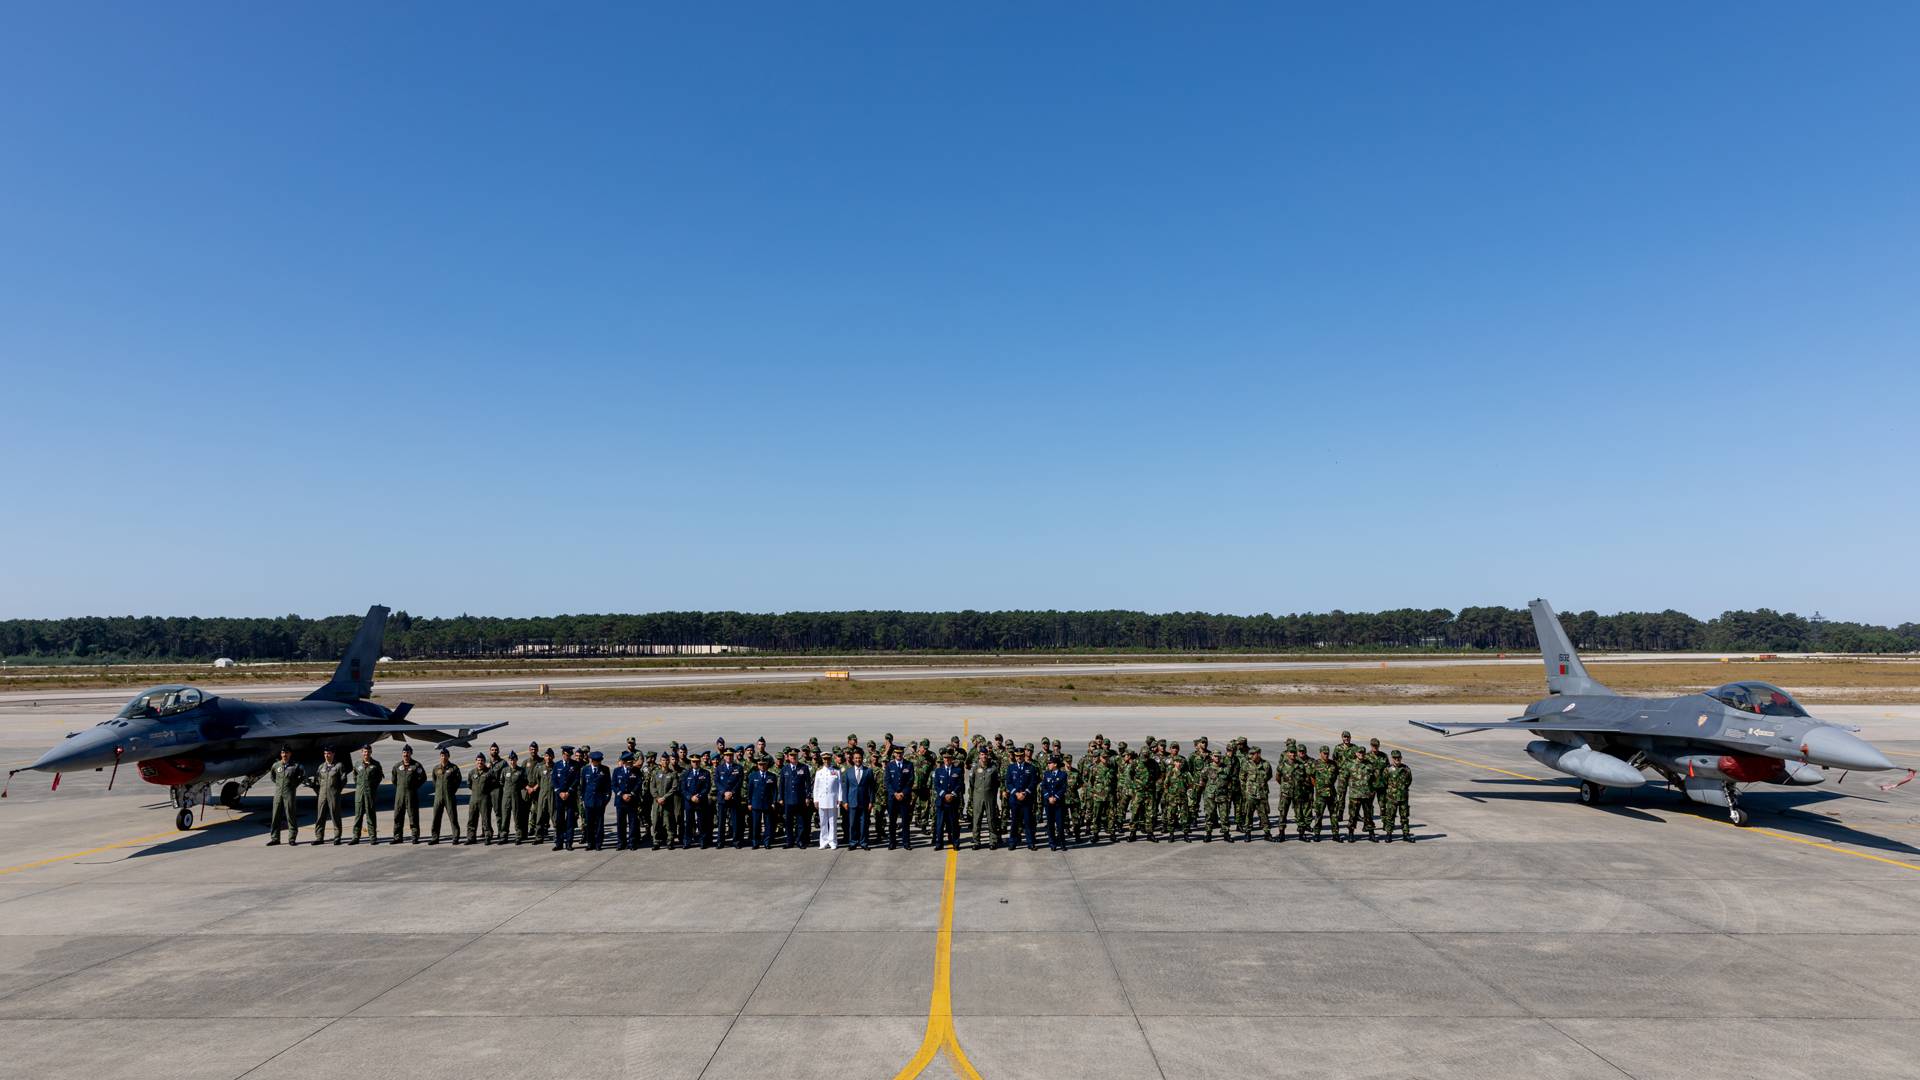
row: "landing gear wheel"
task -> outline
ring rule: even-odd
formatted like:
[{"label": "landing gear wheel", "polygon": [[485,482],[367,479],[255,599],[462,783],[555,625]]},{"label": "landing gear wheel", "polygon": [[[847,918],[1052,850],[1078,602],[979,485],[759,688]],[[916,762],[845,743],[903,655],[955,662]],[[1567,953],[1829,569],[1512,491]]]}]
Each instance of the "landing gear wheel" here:
[{"label": "landing gear wheel", "polygon": [[1596,805],[1602,801],[1604,790],[1602,786],[1590,781],[1582,781],[1580,788],[1580,798],[1582,803],[1586,805]]},{"label": "landing gear wheel", "polygon": [[194,814],[191,808],[182,808],[176,816],[176,828],[181,831],[188,831],[192,829],[194,821]]},{"label": "landing gear wheel", "polygon": [[1729,808],[1729,818],[1732,824],[1738,827],[1745,827],[1749,822],[1750,818],[1748,812],[1742,808],[1735,806]]},{"label": "landing gear wheel", "polygon": [[243,794],[243,790],[237,781],[228,781],[222,786],[219,797],[220,803],[227,808],[235,810],[240,809],[240,801]]}]

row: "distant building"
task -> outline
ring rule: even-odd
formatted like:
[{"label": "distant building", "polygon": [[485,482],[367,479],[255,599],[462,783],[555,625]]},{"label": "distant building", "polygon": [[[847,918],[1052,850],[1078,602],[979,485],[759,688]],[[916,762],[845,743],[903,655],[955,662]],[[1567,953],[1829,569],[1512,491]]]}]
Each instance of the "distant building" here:
[{"label": "distant building", "polygon": [[584,657],[633,655],[721,655],[739,652],[752,652],[750,647],[722,644],[562,644],[531,643],[513,646],[508,651],[510,655],[523,656]]},{"label": "distant building", "polygon": [[235,659],[225,657],[221,657],[214,660],[212,666],[215,668],[232,668],[237,666]]}]

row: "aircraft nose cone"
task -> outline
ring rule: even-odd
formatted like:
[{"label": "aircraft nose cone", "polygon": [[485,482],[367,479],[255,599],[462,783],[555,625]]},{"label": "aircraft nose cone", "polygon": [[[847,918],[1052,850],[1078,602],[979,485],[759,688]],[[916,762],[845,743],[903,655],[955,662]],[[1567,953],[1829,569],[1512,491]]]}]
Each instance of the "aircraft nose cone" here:
[{"label": "aircraft nose cone", "polygon": [[1865,771],[1886,770],[1895,767],[1884,755],[1870,744],[1848,732],[1835,727],[1814,727],[1803,737],[1801,747],[1804,758],[1816,764],[1851,771]]},{"label": "aircraft nose cone", "polygon": [[110,732],[104,734],[94,731],[88,731],[67,738],[44,753],[29,768],[44,772],[78,771],[112,763],[114,749],[118,744],[117,736]]}]

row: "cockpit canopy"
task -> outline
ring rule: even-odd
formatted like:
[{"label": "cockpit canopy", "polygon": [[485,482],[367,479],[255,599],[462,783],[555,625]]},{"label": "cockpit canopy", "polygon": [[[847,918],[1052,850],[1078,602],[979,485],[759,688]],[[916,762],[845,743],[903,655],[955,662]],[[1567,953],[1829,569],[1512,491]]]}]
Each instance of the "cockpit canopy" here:
[{"label": "cockpit canopy", "polygon": [[176,684],[159,686],[144,691],[137,695],[110,720],[103,723],[111,723],[167,717],[185,712],[201,704],[207,698],[199,689]]},{"label": "cockpit canopy", "polygon": [[1765,716],[1804,717],[1809,715],[1790,694],[1773,685],[1755,681],[1744,681],[1724,685],[1708,692],[1708,696],[1739,710]]}]

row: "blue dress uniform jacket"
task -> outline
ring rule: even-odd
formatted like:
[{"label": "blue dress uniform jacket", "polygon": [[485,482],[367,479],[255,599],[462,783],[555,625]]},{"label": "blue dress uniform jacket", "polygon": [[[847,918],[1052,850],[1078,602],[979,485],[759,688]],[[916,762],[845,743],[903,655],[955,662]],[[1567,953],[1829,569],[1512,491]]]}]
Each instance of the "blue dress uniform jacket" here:
[{"label": "blue dress uniform jacket", "polygon": [[603,764],[590,762],[582,769],[579,781],[583,837],[589,850],[599,850],[603,847],[606,810],[612,798],[612,782],[610,770]]},{"label": "blue dress uniform jacket", "polygon": [[781,778],[771,771],[757,768],[746,775],[746,801],[749,813],[749,837],[753,848],[771,847],[774,817],[779,804]]},{"label": "blue dress uniform jacket", "polygon": [[745,770],[737,763],[722,762],[714,769],[714,798],[717,821],[720,831],[719,841],[723,846],[730,838],[736,847],[743,846],[743,827],[744,814],[743,785]]},{"label": "blue dress uniform jacket", "polygon": [[712,813],[712,779],[705,769],[694,767],[684,773],[680,782],[680,791],[684,804],[682,823],[682,849],[693,847],[696,841],[701,848],[711,847]]},{"label": "blue dress uniform jacket", "polygon": [[1039,787],[1039,799],[1046,816],[1049,849],[1067,850],[1067,831],[1066,816],[1069,775],[1064,769],[1049,769],[1042,776]]},{"label": "blue dress uniform jacket", "polygon": [[911,763],[901,760],[888,762],[884,770],[885,795],[888,829],[888,847],[892,848],[899,842],[911,849],[911,825],[914,805],[913,792],[914,768]]},{"label": "blue dress uniform jacket", "polygon": [[[1038,779],[1038,771],[1031,763],[1015,762],[1008,766],[1006,776],[1006,789],[1009,818],[1009,848],[1015,847],[1023,840],[1029,849],[1036,847],[1037,831],[1035,813],[1035,791]],[[1016,797],[1024,792],[1025,799]]]},{"label": "blue dress uniform jacket", "polygon": [[573,842],[578,811],[578,773],[571,762],[557,759],[549,770],[554,796],[555,849],[570,848]]},{"label": "blue dress uniform jacket", "polygon": [[959,829],[960,811],[963,804],[967,770],[957,766],[941,765],[934,770],[931,779],[931,796],[933,800],[933,839],[936,849],[944,843],[957,846]]},{"label": "blue dress uniform jacket", "polygon": [[612,791],[617,849],[637,848],[640,841],[642,810],[647,805],[645,775],[643,767],[622,764],[612,771]]},{"label": "blue dress uniform jacket", "polygon": [[810,770],[804,763],[783,763],[780,773],[781,799],[784,817],[785,847],[808,847],[814,816],[806,804],[811,795],[812,776]]}]

